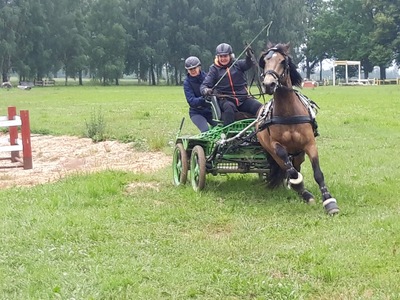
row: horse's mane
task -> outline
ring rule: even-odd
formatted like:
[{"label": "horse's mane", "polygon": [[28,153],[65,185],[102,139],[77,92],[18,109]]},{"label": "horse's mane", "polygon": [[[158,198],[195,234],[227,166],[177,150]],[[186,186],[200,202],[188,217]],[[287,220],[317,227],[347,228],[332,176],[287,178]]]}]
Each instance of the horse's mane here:
[{"label": "horse's mane", "polygon": [[260,66],[263,70],[265,65],[264,58],[267,52],[273,49],[278,52],[287,57],[288,59],[288,64],[292,85],[299,87],[301,87],[301,86],[303,79],[301,75],[297,70],[297,66],[293,63],[292,57],[289,54],[290,43],[285,43],[287,44],[280,43],[276,44],[268,43],[267,46],[267,50],[263,51],[259,62]]}]

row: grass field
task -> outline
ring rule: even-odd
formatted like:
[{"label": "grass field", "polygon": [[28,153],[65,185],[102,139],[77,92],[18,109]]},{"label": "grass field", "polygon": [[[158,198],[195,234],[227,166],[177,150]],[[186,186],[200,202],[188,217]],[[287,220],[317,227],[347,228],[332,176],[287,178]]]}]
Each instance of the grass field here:
[{"label": "grass field", "polygon": [[[400,86],[370,86],[366,87],[321,87],[302,91],[321,106],[317,119],[321,136],[317,138],[321,164],[327,184],[341,209],[340,215],[331,218],[325,214],[320,201],[313,207],[306,206],[289,190],[270,191],[253,175],[208,176],[205,190],[196,194],[189,186],[173,187],[170,167],[147,175],[110,171],[89,175],[71,176],[56,183],[27,188],[0,190],[1,247],[0,256],[0,299],[400,299],[400,224],[398,144],[400,139]],[[107,138],[135,142],[135,147],[152,150],[160,149],[171,155],[173,141],[182,117],[188,114],[181,87],[153,87],[133,86],[111,87],[57,87],[35,88],[30,91],[0,89],[0,115],[5,115],[7,105],[30,110],[32,132],[59,135],[83,135],[86,122],[94,111],[101,110],[106,122]],[[302,168],[306,184],[313,193],[318,194],[318,187],[313,181],[310,164],[307,159]],[[149,187],[140,187],[129,191],[125,188],[132,182],[147,182]],[[188,119],[182,133],[193,134],[198,132]]]}]

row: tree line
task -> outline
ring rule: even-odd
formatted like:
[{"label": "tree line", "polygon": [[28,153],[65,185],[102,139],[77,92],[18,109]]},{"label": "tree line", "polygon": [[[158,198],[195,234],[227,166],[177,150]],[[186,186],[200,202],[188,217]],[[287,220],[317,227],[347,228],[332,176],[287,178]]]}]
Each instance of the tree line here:
[{"label": "tree line", "polygon": [[291,42],[292,54],[296,62],[302,61],[308,78],[314,71],[316,66],[325,58],[360,60],[365,78],[375,65],[380,67],[382,80],[386,77],[384,70],[394,62],[400,63],[400,0],[201,0],[40,0],[0,0],[0,70],[3,82],[7,80],[10,73],[17,73],[21,81],[40,80],[56,76],[58,70],[63,70],[66,85],[69,78],[79,79],[81,85],[83,77],[87,76],[104,84],[118,84],[123,75],[136,74],[139,80],[155,85],[163,78],[167,84],[179,84],[183,70],[183,60],[190,55],[197,55],[206,67],[212,63],[216,46],[222,42],[230,43],[238,56],[247,44],[254,39],[264,26],[273,21],[269,31],[264,30],[251,46],[257,54],[263,50],[268,40],[274,42]]}]

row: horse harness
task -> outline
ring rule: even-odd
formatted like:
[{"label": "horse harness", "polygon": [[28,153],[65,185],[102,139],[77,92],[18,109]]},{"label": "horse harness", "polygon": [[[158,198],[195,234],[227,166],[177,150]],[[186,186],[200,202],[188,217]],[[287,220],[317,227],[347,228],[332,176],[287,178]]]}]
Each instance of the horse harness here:
[{"label": "horse harness", "polygon": [[315,132],[317,127],[315,117],[317,113],[319,107],[316,103],[299,92],[296,89],[295,92],[302,104],[307,108],[309,115],[305,116],[301,115],[297,116],[284,117],[278,116],[273,116],[273,103],[274,99],[272,99],[264,106],[262,111],[258,118],[258,132],[267,129],[269,132],[269,127],[276,124],[283,125],[290,125],[308,123],[312,124]]}]

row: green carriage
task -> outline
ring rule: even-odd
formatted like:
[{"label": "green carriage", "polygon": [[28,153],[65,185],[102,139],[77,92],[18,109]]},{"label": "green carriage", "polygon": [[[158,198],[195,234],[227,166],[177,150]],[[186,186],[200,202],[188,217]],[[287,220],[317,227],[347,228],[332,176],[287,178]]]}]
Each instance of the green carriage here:
[{"label": "green carriage", "polygon": [[[215,176],[219,174],[236,173],[256,173],[263,179],[269,171],[268,157],[266,152],[259,143],[256,137],[255,131],[256,118],[251,118],[239,120],[226,126],[219,125],[206,132],[191,136],[180,135],[183,125],[183,119],[176,138],[172,164],[173,172],[173,181],[176,186],[185,184],[189,178],[192,186],[195,191],[200,191],[205,187],[206,175],[211,174]],[[216,99],[213,99],[212,104],[214,111],[215,118],[220,119],[220,112],[215,109]]]}]

